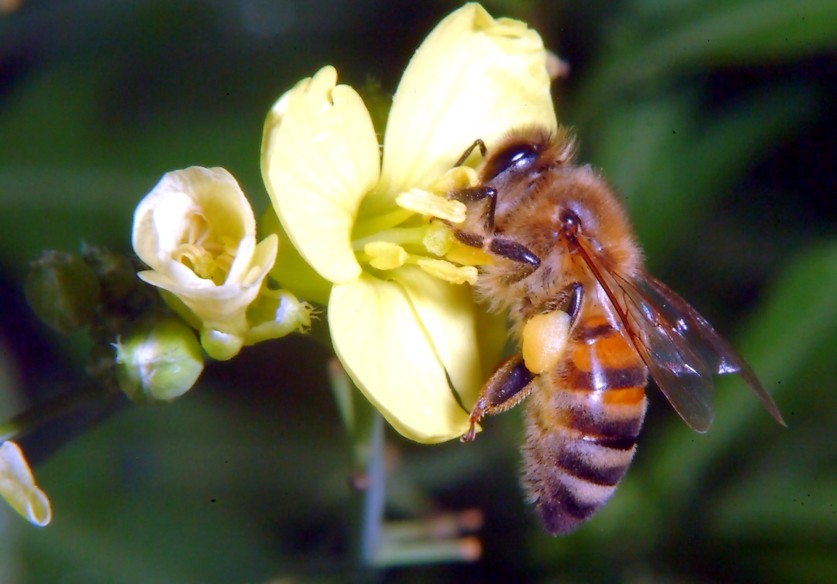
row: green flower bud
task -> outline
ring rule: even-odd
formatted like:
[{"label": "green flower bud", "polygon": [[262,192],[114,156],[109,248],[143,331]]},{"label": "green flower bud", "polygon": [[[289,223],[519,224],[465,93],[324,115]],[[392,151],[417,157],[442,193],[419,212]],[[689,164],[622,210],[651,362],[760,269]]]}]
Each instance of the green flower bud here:
[{"label": "green flower bud", "polygon": [[265,288],[257,299],[248,310],[248,321],[252,323],[251,328],[247,331],[246,344],[250,345],[266,340],[284,337],[293,332],[304,331],[310,327],[313,309],[308,303],[298,300],[296,296],[286,290],[274,290]]},{"label": "green flower bud", "polygon": [[86,325],[90,321],[101,301],[101,288],[95,273],[78,255],[51,251],[47,251],[37,260],[32,263],[25,284],[25,295],[30,306],[41,321],[59,332],[66,333]]},{"label": "green flower bud", "polygon": [[244,340],[242,337],[215,329],[205,328],[201,330],[200,339],[200,343],[206,353],[212,358],[219,361],[225,361],[230,359],[239,353],[244,344]]},{"label": "green flower bud", "polygon": [[203,369],[204,363],[200,347],[193,331],[180,320],[170,318],[140,327],[137,331],[122,338],[116,345],[117,380],[121,389],[136,403],[154,403],[171,401],[181,396],[194,385]]}]

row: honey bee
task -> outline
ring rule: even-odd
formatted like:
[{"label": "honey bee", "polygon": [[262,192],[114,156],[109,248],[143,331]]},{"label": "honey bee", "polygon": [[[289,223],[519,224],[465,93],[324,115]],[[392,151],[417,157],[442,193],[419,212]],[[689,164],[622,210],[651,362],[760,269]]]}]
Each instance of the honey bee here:
[{"label": "honey bee", "polygon": [[[467,204],[466,222],[453,227],[455,237],[466,245],[480,248],[493,257],[493,262],[483,267],[474,290],[495,309],[508,311],[512,336],[524,345],[523,353],[506,360],[484,385],[470,414],[470,428],[461,441],[473,441],[476,425],[484,415],[505,411],[526,399],[523,485],[546,530],[553,535],[568,533],[595,514],[613,494],[633,458],[646,407],[645,387],[650,376],[685,422],[697,432],[707,432],[713,420],[713,374],[737,373],[778,423],[785,425],[780,412],[749,366],[695,309],[669,288],[644,271],[642,256],[626,213],[614,191],[589,165],[574,165],[574,139],[565,129],[553,134],[539,127],[510,132],[490,153],[479,139],[465,152],[458,166],[478,147],[482,154],[478,185],[449,193],[447,197]],[[529,331],[533,322],[553,315],[570,315],[566,338],[555,350],[548,347],[549,335]],[[553,356],[534,368],[526,357],[526,343]]]}]

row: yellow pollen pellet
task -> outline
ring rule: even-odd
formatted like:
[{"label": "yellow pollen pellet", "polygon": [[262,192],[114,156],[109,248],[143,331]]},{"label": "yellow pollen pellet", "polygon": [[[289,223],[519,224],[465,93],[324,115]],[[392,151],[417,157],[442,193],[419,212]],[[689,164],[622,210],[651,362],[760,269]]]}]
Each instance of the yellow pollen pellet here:
[{"label": "yellow pollen pellet", "polygon": [[539,374],[554,368],[562,356],[568,338],[570,323],[570,316],[562,311],[555,311],[544,314],[539,314],[528,320],[522,330],[522,355],[527,369],[533,373]]}]

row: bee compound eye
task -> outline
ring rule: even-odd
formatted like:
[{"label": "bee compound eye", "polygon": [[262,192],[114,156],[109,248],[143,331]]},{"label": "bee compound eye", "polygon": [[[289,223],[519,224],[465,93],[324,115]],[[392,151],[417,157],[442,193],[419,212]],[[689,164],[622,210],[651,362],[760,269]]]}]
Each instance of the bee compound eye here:
[{"label": "bee compound eye", "polygon": [[529,142],[520,142],[509,145],[489,158],[483,172],[485,181],[491,180],[506,172],[513,171],[519,172],[527,169],[534,163],[538,156],[539,152],[537,145]]}]

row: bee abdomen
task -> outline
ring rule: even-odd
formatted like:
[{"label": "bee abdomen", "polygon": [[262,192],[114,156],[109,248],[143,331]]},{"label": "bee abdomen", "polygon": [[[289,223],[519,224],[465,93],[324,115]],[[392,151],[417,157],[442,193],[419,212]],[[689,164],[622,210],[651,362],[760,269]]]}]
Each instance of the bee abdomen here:
[{"label": "bee abdomen", "polygon": [[530,398],[527,413],[527,442],[524,449],[525,467],[523,483],[547,530],[554,535],[570,532],[594,515],[611,497],[633,458],[646,407],[644,389],[647,379],[647,370],[637,355],[615,329],[601,325],[581,331],[569,348],[569,357],[560,369],[540,375],[538,387]]},{"label": "bee abdomen", "polygon": [[588,436],[571,437],[562,429],[543,435],[541,431],[530,429],[529,438],[524,449],[525,463],[524,486],[537,509],[545,528],[554,535],[570,532],[594,515],[610,498],[627,470],[636,449],[636,435],[604,438]]}]

